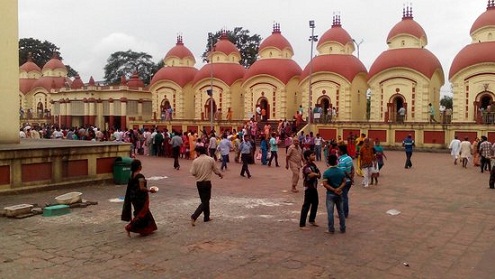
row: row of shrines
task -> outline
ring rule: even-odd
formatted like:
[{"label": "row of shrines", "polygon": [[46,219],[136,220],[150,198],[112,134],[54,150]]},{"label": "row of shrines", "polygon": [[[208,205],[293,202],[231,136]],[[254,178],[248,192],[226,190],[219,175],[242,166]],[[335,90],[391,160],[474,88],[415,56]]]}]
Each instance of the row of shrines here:
[{"label": "row of shrines", "polygon": [[[85,85],[78,76],[73,80],[67,78],[67,68],[56,56],[41,69],[30,60],[20,67],[20,100],[21,118],[29,119],[49,116],[54,123],[64,127],[93,125],[104,128],[126,128],[129,121],[154,121],[162,119],[172,110],[171,119],[208,120],[213,110],[217,119],[248,120],[259,107],[265,110],[267,119],[292,119],[302,105],[303,115],[315,107],[321,107],[323,113],[334,110],[339,121],[364,121],[395,122],[400,108],[404,107],[406,111],[404,122],[419,123],[429,121],[429,103],[439,112],[440,88],[445,84],[443,68],[436,56],[426,48],[428,41],[424,29],[413,19],[412,8],[406,7],[403,11],[403,18],[390,31],[386,39],[387,49],[379,55],[368,71],[361,61],[354,55],[355,47],[353,39],[341,25],[340,16],[334,16],[332,27],[322,35],[316,46],[317,54],[303,70],[292,58],[294,53],[291,45],[282,34],[279,25],[275,24],[271,35],[262,41],[259,48],[258,60],[247,69],[240,65],[240,52],[225,36],[221,36],[208,54],[208,63],[198,70],[194,56],[184,44],[181,35],[177,39],[177,43],[164,57],[164,66],[153,77],[149,86],[145,86],[136,73],[128,79],[122,78],[121,84],[110,86],[101,86],[92,79]],[[495,98],[495,0],[489,0],[487,10],[478,17],[472,26],[470,33],[473,41],[457,54],[450,68],[449,77],[453,92],[453,109],[452,122],[463,123],[478,123],[482,121],[481,112],[495,107],[491,105]],[[368,93],[371,97],[369,117],[367,115],[367,101]],[[212,95],[206,94],[212,88]]]}]

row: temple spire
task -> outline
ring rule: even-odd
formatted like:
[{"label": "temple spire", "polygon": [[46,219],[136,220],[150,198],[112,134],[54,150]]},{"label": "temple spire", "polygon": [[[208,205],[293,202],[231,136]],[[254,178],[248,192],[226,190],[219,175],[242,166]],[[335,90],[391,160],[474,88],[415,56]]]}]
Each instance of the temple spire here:
[{"label": "temple spire", "polygon": [[278,23],[274,23],[273,25],[273,29],[272,34],[279,33],[281,33],[280,26],[280,24]]},{"label": "temple spire", "polygon": [[412,3],[405,3],[403,9],[403,18],[401,19],[413,19],[413,12]]},{"label": "temple spire", "polygon": [[177,40],[176,45],[183,45],[183,38],[181,34],[178,34],[177,36]]},{"label": "temple spire", "polygon": [[341,18],[340,13],[334,13],[333,18],[333,22],[332,27],[341,27]]},{"label": "temple spire", "polygon": [[490,9],[495,9],[495,0],[488,0],[487,9],[487,10]]}]

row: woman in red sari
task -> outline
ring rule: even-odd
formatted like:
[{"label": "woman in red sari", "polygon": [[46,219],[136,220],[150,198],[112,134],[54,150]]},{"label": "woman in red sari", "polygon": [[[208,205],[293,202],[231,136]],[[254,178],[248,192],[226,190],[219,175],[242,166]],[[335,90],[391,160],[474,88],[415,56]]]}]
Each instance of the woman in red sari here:
[{"label": "woman in red sari", "polygon": [[[147,189],[147,182],[143,174],[140,173],[142,169],[141,161],[134,159],[131,164],[131,170],[132,174],[129,180],[124,201],[121,219],[124,221],[130,221],[130,223],[124,227],[129,237],[131,232],[140,234],[145,236],[150,234],[157,230],[157,226],[149,208],[149,197],[148,192],[155,193],[155,188]],[[135,217],[131,219],[131,204],[134,209],[133,215]]]}]

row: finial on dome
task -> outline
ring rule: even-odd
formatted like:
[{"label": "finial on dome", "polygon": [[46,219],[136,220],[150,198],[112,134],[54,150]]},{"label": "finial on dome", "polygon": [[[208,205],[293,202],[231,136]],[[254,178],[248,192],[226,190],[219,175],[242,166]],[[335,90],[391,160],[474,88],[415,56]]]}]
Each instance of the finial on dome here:
[{"label": "finial on dome", "polygon": [[121,85],[126,85],[127,83],[127,81],[125,75],[122,75],[121,78]]},{"label": "finial on dome", "polygon": [[333,17],[333,22],[332,27],[341,27],[341,19],[340,14],[339,12],[335,13],[335,11]]},{"label": "finial on dome", "polygon": [[227,31],[224,27],[221,32],[221,39],[227,39],[228,38],[227,33]]},{"label": "finial on dome", "polygon": [[487,10],[490,9],[495,9],[495,0],[488,0],[487,9]]},{"label": "finial on dome", "polygon": [[278,23],[274,23],[273,25],[273,29],[272,34],[279,33],[281,33],[280,26],[280,24]]},{"label": "finial on dome", "polygon": [[403,18],[401,19],[413,19],[413,12],[412,3],[410,2],[405,4],[404,3],[403,12]]},{"label": "finial on dome", "polygon": [[183,45],[183,38],[181,34],[178,34],[177,37],[177,41],[176,45]]}]

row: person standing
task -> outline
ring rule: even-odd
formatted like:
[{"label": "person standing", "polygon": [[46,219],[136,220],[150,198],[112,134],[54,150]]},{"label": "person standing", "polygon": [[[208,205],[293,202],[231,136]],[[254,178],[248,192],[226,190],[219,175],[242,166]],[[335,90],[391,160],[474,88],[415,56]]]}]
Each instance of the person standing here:
[{"label": "person standing", "polygon": [[464,142],[463,140],[460,144],[459,153],[460,151],[460,156],[462,163],[462,167],[467,168],[468,158],[471,156],[472,152],[472,148],[471,144],[468,139],[468,137],[465,137]]},{"label": "person standing", "polygon": [[210,157],[211,157],[216,161],[217,159],[215,155],[217,148],[217,140],[214,132],[212,131],[210,134],[209,142],[208,143],[209,153]]},{"label": "person standing", "polygon": [[374,157],[374,150],[371,146],[369,140],[369,138],[365,138],[359,152],[360,166],[363,175],[363,179],[362,183],[364,187],[368,188],[371,178],[371,174],[373,165]]},{"label": "person standing", "polygon": [[294,193],[300,192],[297,190],[297,186],[299,179],[299,172],[303,162],[302,150],[299,143],[299,139],[295,137],[294,137],[292,141],[293,143],[289,148],[286,157],[286,169],[290,169],[292,172],[292,177],[291,184],[292,182],[292,187],[291,191]]},{"label": "person standing", "polygon": [[261,135],[260,147],[261,153],[261,161],[262,165],[267,165],[268,147],[268,142],[265,136],[263,135]]},{"label": "person standing", "polygon": [[437,123],[439,122],[435,119],[435,111],[431,103],[429,103],[429,110],[428,108],[430,119],[429,117],[429,122],[432,123],[434,122]]},{"label": "person standing", "polygon": [[178,170],[180,169],[179,158],[181,146],[183,145],[183,141],[181,135],[174,130],[173,131],[173,135],[171,139],[170,140],[170,144],[172,147],[172,155],[174,159],[174,167],[177,171]]},{"label": "person standing", "polygon": [[333,154],[329,156],[329,162],[330,166],[323,174],[323,186],[327,189],[326,198],[326,203],[328,219],[328,230],[325,232],[332,234],[335,232],[334,223],[334,205],[337,210],[339,218],[340,230],[341,234],[346,232],[346,225],[344,212],[343,208],[342,195],[343,189],[346,184],[346,176],[343,170],[337,167],[337,156]]},{"label": "person standing", "polygon": [[325,141],[320,135],[321,134],[317,133],[315,138],[314,141],[314,149],[316,157],[316,161],[321,161],[321,157],[322,147],[324,145]]},{"label": "person standing", "polygon": [[349,214],[349,201],[348,194],[350,189],[354,182],[354,167],[352,158],[348,154],[348,149],[346,145],[339,145],[338,148],[339,153],[338,162],[338,167],[343,170],[346,176],[346,183],[344,187],[342,192],[343,208],[345,218],[347,218]]},{"label": "person standing", "polygon": [[199,206],[191,216],[191,225],[195,227],[195,222],[199,216],[203,213],[204,222],[208,222],[212,220],[210,217],[210,208],[211,190],[212,186],[211,181],[211,177],[212,173],[217,174],[221,178],[223,178],[223,174],[219,171],[213,158],[209,157],[207,153],[206,147],[202,146],[197,146],[196,151],[199,155],[192,163],[191,167],[190,172],[196,179],[196,184],[201,202]]},{"label": "person standing", "polygon": [[400,107],[402,108],[399,108],[398,112],[399,116],[399,123],[403,124],[404,123],[406,111],[404,106]]},{"label": "person standing", "polygon": [[273,159],[275,158],[275,161],[276,167],[279,167],[278,158],[278,141],[276,138],[276,134],[274,131],[271,135],[271,137],[269,143],[270,146],[271,156],[269,160],[268,165],[270,168]]},{"label": "person standing", "polygon": [[457,135],[456,134],[454,138],[451,142],[449,146],[450,151],[451,149],[451,154],[454,159],[454,165],[457,165],[457,159],[458,161],[461,145],[461,141],[459,140]]},{"label": "person standing", "polygon": [[491,171],[491,164],[490,160],[491,154],[491,144],[488,140],[486,136],[482,136],[481,138],[481,142],[479,145],[479,151],[481,162],[481,173],[482,173],[486,170]]},{"label": "person standing", "polygon": [[322,177],[320,171],[317,167],[314,162],[316,157],[313,151],[309,150],[304,152],[304,157],[306,164],[303,168],[303,174],[304,180],[303,180],[305,192],[304,193],[304,200],[303,205],[301,211],[300,223],[300,227],[302,230],[306,229],[306,221],[308,212],[310,212],[309,217],[309,223],[313,226],[318,226],[315,221],[318,206],[319,202],[317,189],[318,179]]},{"label": "person standing", "polygon": [[387,159],[387,158],[384,152],[383,146],[381,146],[380,141],[378,138],[376,138],[374,143],[374,147],[375,155],[378,165],[378,170],[382,170],[381,169],[384,165],[384,158]]},{"label": "person standing", "polygon": [[415,146],[415,143],[410,133],[403,141],[402,144],[405,150],[406,156],[405,168],[407,169],[412,167],[412,164],[411,159],[413,151],[413,147]]},{"label": "person standing", "polygon": [[248,166],[251,160],[253,147],[251,142],[250,139],[249,135],[245,135],[244,137],[244,141],[240,144],[240,152],[242,164],[241,173],[239,174],[243,177],[245,177],[245,173],[247,173],[248,178],[251,178],[251,175]]},{"label": "person standing", "polygon": [[221,169],[222,170],[227,170],[227,163],[229,160],[229,154],[232,149],[233,151],[233,146],[231,141],[227,138],[227,134],[225,132],[222,136],[222,139],[218,145],[218,149],[221,155],[222,160]]},{"label": "person standing", "polygon": [[[147,181],[142,173],[141,175],[142,165],[140,160],[134,159],[131,163],[131,172],[132,174],[127,186],[121,217],[121,221],[130,221],[130,223],[124,227],[129,237],[131,232],[140,234],[144,236],[148,235],[154,232],[157,228],[155,221],[149,207],[149,192],[154,193],[156,192],[154,188],[147,189]],[[132,206],[134,210],[132,214]],[[131,219],[133,214],[134,218]]]}]

